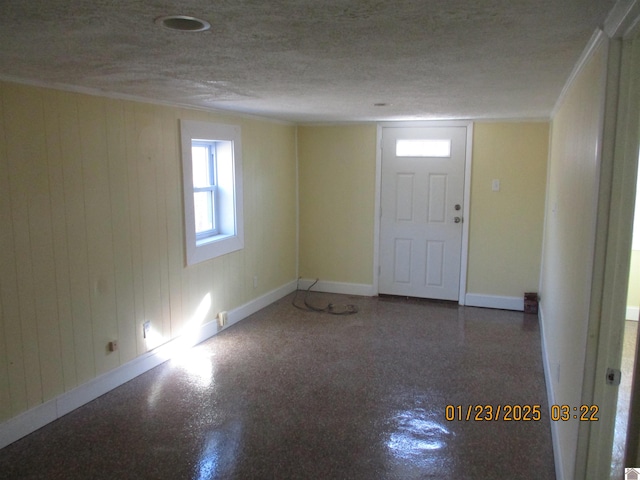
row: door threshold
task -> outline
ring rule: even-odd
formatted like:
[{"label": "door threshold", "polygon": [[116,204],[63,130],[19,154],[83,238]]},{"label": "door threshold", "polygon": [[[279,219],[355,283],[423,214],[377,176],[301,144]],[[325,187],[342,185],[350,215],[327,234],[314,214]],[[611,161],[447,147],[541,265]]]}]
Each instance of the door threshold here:
[{"label": "door threshold", "polygon": [[460,306],[458,301],[452,300],[447,300],[431,298],[427,298],[407,296],[402,295],[386,294],[379,293],[378,296],[379,300],[387,302],[403,303],[418,304],[437,304],[453,308],[456,308]]}]

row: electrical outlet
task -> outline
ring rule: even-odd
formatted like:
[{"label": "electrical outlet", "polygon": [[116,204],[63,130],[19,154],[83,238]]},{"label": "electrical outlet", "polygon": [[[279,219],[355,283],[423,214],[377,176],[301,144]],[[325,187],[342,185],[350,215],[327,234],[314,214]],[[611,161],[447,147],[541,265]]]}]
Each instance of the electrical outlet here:
[{"label": "electrical outlet", "polygon": [[108,349],[110,352],[114,352],[118,350],[118,344],[115,340],[108,343]]},{"label": "electrical outlet", "polygon": [[257,288],[258,284],[258,278],[259,277],[255,276],[253,278],[253,287],[254,289]]},{"label": "electrical outlet", "polygon": [[149,321],[147,321],[143,323],[143,336],[145,339],[149,336],[151,328],[151,322]]},{"label": "electrical outlet", "polygon": [[218,323],[220,327],[224,327],[227,323],[227,313],[226,311],[222,311],[218,313]]}]

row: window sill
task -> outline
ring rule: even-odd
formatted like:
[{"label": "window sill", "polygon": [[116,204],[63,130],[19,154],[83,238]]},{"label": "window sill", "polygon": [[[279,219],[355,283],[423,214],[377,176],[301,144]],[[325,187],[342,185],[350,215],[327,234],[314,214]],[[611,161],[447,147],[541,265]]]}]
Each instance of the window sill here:
[{"label": "window sill", "polygon": [[242,249],[244,246],[243,236],[239,234],[220,234],[189,243],[187,243],[187,250],[186,261],[187,265],[193,265],[197,263],[205,261]]},{"label": "window sill", "polygon": [[236,236],[232,234],[216,234],[218,235],[214,235],[197,240],[196,241],[196,246],[198,247],[210,244],[230,238]]}]

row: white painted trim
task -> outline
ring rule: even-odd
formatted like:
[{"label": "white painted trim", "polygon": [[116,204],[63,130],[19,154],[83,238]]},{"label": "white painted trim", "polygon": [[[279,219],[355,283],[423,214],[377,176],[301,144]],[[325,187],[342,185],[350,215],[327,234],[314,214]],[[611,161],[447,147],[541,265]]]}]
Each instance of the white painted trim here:
[{"label": "white painted trim", "polygon": [[[224,255],[244,248],[244,229],[242,139],[241,126],[235,125],[180,119],[181,161],[183,185],[184,234],[187,265],[192,265]],[[220,187],[215,197],[215,209],[214,218],[216,226],[216,234],[201,240],[197,240],[195,214],[192,152],[193,141],[215,144],[216,155],[217,159],[212,161],[217,165],[216,183]],[[231,166],[223,169],[223,164]]]},{"label": "white painted trim", "polygon": [[640,307],[636,306],[627,306],[626,308],[626,312],[625,319],[628,320],[637,321],[639,320],[640,312]]},{"label": "white painted trim", "polygon": [[538,116],[534,117],[484,117],[474,118],[470,120],[474,123],[549,123],[551,117],[541,117]]},{"label": "white painted trim", "polygon": [[377,124],[384,128],[404,128],[427,127],[468,127],[472,122],[472,120],[463,119],[461,120],[439,120],[417,121],[382,121]]},{"label": "white painted trim", "polygon": [[466,305],[466,290],[468,266],[469,233],[470,225],[470,210],[471,182],[473,150],[473,136],[474,124],[470,122],[467,126],[466,153],[465,160],[464,186],[463,199],[463,222],[462,243],[460,259],[461,264],[459,286],[459,305]]},{"label": "white painted trim", "polygon": [[297,281],[292,281],[282,286],[248,302],[228,312],[228,326],[232,325],[255,313],[296,290]]},{"label": "white painted trim", "polygon": [[491,308],[518,311],[524,311],[524,298],[505,296],[500,296],[481,294],[467,293],[465,299],[465,306],[476,307]]},{"label": "white painted trim", "polygon": [[[188,344],[184,346],[184,339],[179,337],[120,366],[28,411],[22,413],[0,425],[0,449],[12,443],[70,412],[166,361],[170,358],[169,352],[181,342],[181,347],[190,347],[206,340],[221,331],[215,320],[202,325],[196,335],[189,338]],[[228,322],[225,329],[296,290],[296,282],[292,281],[247,303],[228,312]]]},{"label": "white painted trim", "polygon": [[606,35],[601,29],[596,29],[583,51],[571,73],[567,79],[561,92],[552,110],[550,117],[553,120],[561,107],[568,92],[577,77],[591,58],[595,49],[599,46],[601,42],[605,40]]},{"label": "white painted trim", "polygon": [[379,261],[380,213],[381,189],[382,161],[382,136],[384,128],[434,127],[465,127],[467,132],[466,145],[463,202],[463,215],[464,215],[461,252],[460,281],[458,299],[460,305],[465,305],[466,299],[466,283],[468,268],[468,242],[469,238],[471,178],[473,147],[472,143],[473,137],[473,122],[469,120],[449,120],[445,121],[407,121],[379,122],[377,127],[376,150],[376,175],[374,219],[374,272],[373,295],[377,295],[379,291]]},{"label": "white painted trim", "polygon": [[[545,323],[542,303],[539,304],[538,314],[540,330],[542,356],[544,375],[547,393],[548,408],[556,404],[556,395],[553,387],[552,372],[546,347],[546,338],[544,328]],[[564,480],[564,475],[562,467],[562,452],[559,441],[558,422],[550,421],[550,425],[554,458],[556,478],[558,480]]]},{"label": "white painted trim", "polygon": [[373,262],[373,289],[375,295],[379,292],[380,260],[379,247],[380,249],[380,231],[381,209],[381,186],[382,164],[382,146],[383,126],[379,123],[376,128],[376,160],[375,183],[374,214],[374,236],[373,253],[374,257]]},{"label": "white painted trim", "polygon": [[[326,281],[319,280],[310,291],[350,295],[367,296],[376,296],[377,293],[374,289],[373,285]],[[298,286],[300,290],[307,290],[316,280],[314,279],[299,279]]]},{"label": "white painted trim", "polygon": [[428,124],[439,123],[469,122],[478,123],[521,123],[525,122],[542,123],[549,123],[549,117],[541,116],[524,116],[520,117],[514,116],[513,117],[507,116],[499,117],[459,117],[454,120],[448,119],[414,120],[398,120],[392,121],[380,119],[359,119],[339,121],[300,121],[295,125],[305,127],[328,127],[358,125],[366,125],[375,124],[381,126],[393,126],[398,123],[406,124],[409,126],[428,126]]}]

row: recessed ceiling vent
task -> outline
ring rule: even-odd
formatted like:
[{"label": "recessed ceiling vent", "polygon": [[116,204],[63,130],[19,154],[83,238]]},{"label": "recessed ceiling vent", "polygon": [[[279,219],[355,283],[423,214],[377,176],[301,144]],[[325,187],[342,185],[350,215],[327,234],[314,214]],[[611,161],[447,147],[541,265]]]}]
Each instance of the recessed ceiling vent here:
[{"label": "recessed ceiling vent", "polygon": [[210,29],[211,25],[206,21],[194,17],[181,15],[172,15],[170,16],[163,16],[156,19],[155,23],[168,29],[180,31],[193,32],[202,32]]}]

